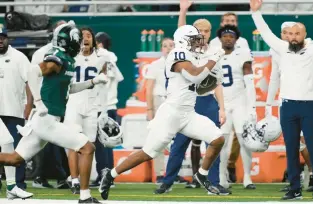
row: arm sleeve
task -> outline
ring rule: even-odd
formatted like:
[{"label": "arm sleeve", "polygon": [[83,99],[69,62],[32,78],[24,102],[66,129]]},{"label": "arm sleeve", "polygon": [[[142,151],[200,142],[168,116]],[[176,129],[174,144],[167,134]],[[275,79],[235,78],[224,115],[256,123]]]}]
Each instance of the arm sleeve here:
[{"label": "arm sleeve", "polygon": [[274,100],[275,98],[275,96],[279,88],[280,84],[280,76],[278,64],[277,59],[276,60],[274,56],[272,59],[272,68],[271,72],[269,85],[268,89],[268,93],[266,103],[268,105],[273,105]]},{"label": "arm sleeve", "polygon": [[260,11],[255,11],[257,12],[252,12],[252,17],[256,26],[265,42],[274,50],[278,53],[280,53],[284,51],[288,48],[288,43],[280,39],[272,33],[272,32],[264,20]]}]

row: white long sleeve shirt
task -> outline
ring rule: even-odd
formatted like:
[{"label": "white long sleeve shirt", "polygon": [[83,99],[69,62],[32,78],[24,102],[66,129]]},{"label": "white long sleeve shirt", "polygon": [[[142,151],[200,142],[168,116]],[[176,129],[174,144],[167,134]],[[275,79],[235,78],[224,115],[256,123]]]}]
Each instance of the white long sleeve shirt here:
[{"label": "white long sleeve shirt", "polygon": [[258,11],[252,13],[252,17],[256,26],[265,42],[278,54],[280,58],[278,64],[280,72],[280,96],[282,99],[301,100],[313,100],[313,44],[309,43],[302,49],[296,53],[289,50],[288,46],[288,42],[282,40],[275,36],[270,29],[264,20],[260,12]]}]

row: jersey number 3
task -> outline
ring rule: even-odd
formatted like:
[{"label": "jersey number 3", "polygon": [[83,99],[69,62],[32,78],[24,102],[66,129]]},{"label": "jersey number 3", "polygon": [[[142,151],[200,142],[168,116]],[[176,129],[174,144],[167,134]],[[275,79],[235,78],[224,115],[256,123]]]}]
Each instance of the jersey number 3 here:
[{"label": "jersey number 3", "polygon": [[[87,67],[85,70],[84,77],[85,75],[84,81],[86,81],[92,79],[96,76],[97,72],[98,71],[96,67]],[[76,82],[81,82],[81,68],[82,67],[78,66],[75,68],[76,74]]]},{"label": "jersey number 3", "polygon": [[224,77],[223,82],[224,83],[222,83],[224,87],[228,87],[232,85],[233,83],[232,68],[231,66],[227,65],[223,65],[222,67],[224,72],[223,77]]}]

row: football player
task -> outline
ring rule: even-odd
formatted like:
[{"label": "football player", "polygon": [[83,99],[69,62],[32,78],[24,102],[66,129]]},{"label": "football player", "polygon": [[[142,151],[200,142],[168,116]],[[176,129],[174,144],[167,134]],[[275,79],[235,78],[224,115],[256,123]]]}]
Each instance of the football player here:
[{"label": "football player", "polygon": [[[8,154],[0,153],[0,164],[15,166],[31,158],[36,154],[49,142],[68,149],[72,149],[80,153],[79,167],[81,178],[81,186],[79,203],[100,203],[98,200],[92,197],[88,188],[92,161],[95,148],[93,144],[88,141],[88,137],[80,132],[74,127],[60,123],[65,114],[67,100],[69,93],[74,93],[82,91],[100,83],[104,83],[107,81],[105,75],[99,75],[93,79],[78,83],[71,84],[74,73],[74,66],[75,62],[74,57],[79,53],[82,40],[82,36],[80,30],[76,28],[75,23],[71,22],[58,26],[53,33],[53,47],[46,55],[44,59],[40,64],[31,66],[28,72],[28,80],[31,91],[33,95],[36,108],[32,113],[28,122],[23,128],[19,126],[19,131],[23,136],[14,153]],[[40,88],[39,83],[42,76],[43,76],[42,86]]]},{"label": "football player", "polygon": [[[88,137],[90,142],[95,143],[97,132],[97,124],[98,112],[101,106],[106,104],[106,98],[107,92],[105,86],[98,85],[77,93],[69,95],[69,100],[67,105],[64,123],[67,124],[75,124],[79,130],[81,132]],[[106,64],[107,58],[98,52],[94,33],[90,28],[86,27],[80,29],[83,37],[83,41],[80,53],[75,58],[75,73],[73,78],[74,84],[84,82],[93,79],[101,73],[106,73]],[[70,171],[72,179],[72,185],[71,189],[74,194],[79,194],[80,186],[78,176],[79,176],[78,165],[78,152],[70,149],[68,152],[68,159]],[[101,104],[100,99],[105,98]],[[100,94],[100,88],[102,89]]]},{"label": "football player", "polygon": [[253,61],[250,50],[245,48],[235,49],[235,45],[240,36],[238,28],[232,25],[226,25],[220,28],[217,32],[218,37],[222,43],[222,47],[225,51],[225,56],[219,61],[218,66],[224,71],[223,86],[224,99],[227,122],[221,127],[225,140],[225,144],[221,152],[220,175],[220,184],[226,188],[229,188],[229,184],[227,180],[227,164],[229,152],[228,149],[228,142],[230,142],[230,137],[233,127],[238,138],[241,149],[241,155],[243,159],[244,175],[244,187],[248,189],[255,189],[255,185],[252,183],[250,173],[252,161],[252,152],[243,145],[243,139],[241,135],[243,134],[243,126],[246,120],[256,120],[256,114],[255,105],[256,97],[252,67],[252,61]]},{"label": "football player", "polygon": [[174,39],[175,47],[169,54],[166,60],[165,77],[166,77],[167,97],[164,103],[159,107],[154,118],[149,124],[149,133],[143,149],[132,154],[119,165],[111,170],[106,168],[103,172],[103,176],[99,190],[104,201],[108,198],[110,186],[115,178],[120,174],[146,161],[148,161],[158,156],[171,141],[175,135],[179,132],[191,138],[205,141],[210,145],[206,152],[202,166],[193,177],[207,190],[214,191],[218,194],[219,190],[211,184],[211,182],[207,179],[208,171],[214,161],[217,157],[224,143],[224,139],[220,130],[211,120],[204,116],[197,114],[194,109],[197,95],[195,87],[208,77],[213,77],[215,87],[220,83],[222,76],[221,70],[215,67],[216,62],[224,55],[223,49],[218,49],[216,53],[207,59],[207,64],[201,67],[196,67],[195,56],[198,49],[204,45],[203,38],[198,29],[190,25],[186,25],[177,29],[174,34]]},{"label": "football player", "polygon": [[[166,175],[160,188],[156,189],[154,193],[159,194],[168,192],[173,184],[173,180],[178,173],[183,161],[185,154],[191,139],[181,134],[177,134],[171,147],[171,150],[166,171]],[[202,95],[198,95],[195,107],[196,112],[207,117],[215,123],[218,127],[225,122],[226,118],[225,117],[224,105],[222,89],[222,85],[219,85],[213,92],[209,92]],[[193,24],[199,31],[203,35],[205,44],[200,51],[201,52],[197,57],[197,66],[205,65],[209,56],[215,53],[215,48],[210,45],[209,41],[211,34],[211,23],[206,19],[197,19]],[[219,195],[229,195],[231,192],[219,185],[219,167],[220,159],[218,156],[212,166],[209,172],[208,177],[212,184],[219,189]],[[197,172],[200,166],[201,153],[200,152],[200,146],[202,141],[196,140],[192,140],[191,153],[191,159],[193,175]],[[192,3],[188,0],[180,0],[180,13],[178,23],[178,27],[186,25],[186,16],[188,9]],[[191,183],[187,183],[186,188],[200,188],[200,184],[194,179]],[[215,193],[208,191],[207,193],[211,195]]]},{"label": "football player", "polygon": [[[5,166],[4,168],[6,177],[7,191],[6,190],[7,197],[8,199],[12,199],[19,198],[26,199],[31,197],[34,195],[31,193],[29,193],[20,188],[16,185],[16,177],[15,179],[16,168],[11,166]],[[1,118],[0,119],[0,137],[1,135],[0,142],[1,152],[6,153],[14,152],[14,149],[13,144],[14,140],[12,136],[9,132],[9,131],[3,122]]]}]

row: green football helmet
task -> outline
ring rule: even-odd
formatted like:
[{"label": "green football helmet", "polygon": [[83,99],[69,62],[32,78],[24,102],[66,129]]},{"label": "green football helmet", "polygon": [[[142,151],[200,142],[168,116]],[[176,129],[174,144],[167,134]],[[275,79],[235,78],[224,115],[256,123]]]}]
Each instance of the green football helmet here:
[{"label": "green football helmet", "polygon": [[69,23],[63,24],[57,27],[54,32],[53,34],[53,38],[52,42],[53,46],[55,46],[61,48],[72,57],[74,58],[80,52],[82,40],[82,34],[80,30],[76,27],[74,22],[70,21]]}]

